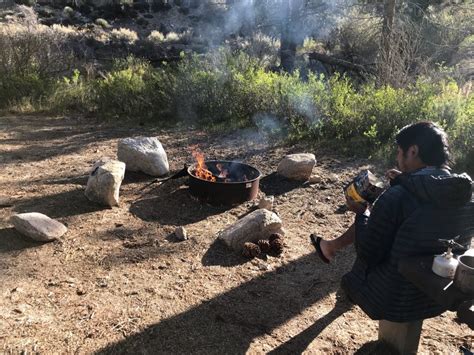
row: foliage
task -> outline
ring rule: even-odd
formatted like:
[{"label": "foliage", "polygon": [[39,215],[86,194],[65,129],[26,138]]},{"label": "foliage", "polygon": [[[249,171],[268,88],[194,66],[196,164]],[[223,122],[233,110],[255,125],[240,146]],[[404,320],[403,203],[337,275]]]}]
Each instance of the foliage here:
[{"label": "foliage", "polygon": [[19,5],[23,5],[27,6],[32,7],[36,5],[36,0],[15,0],[15,3]]},{"label": "foliage", "polygon": [[150,73],[150,68],[149,63],[130,57],[125,60],[116,61],[111,71],[102,78],[93,82],[93,90],[94,96],[93,101],[99,115],[105,118],[113,118],[120,117],[124,118],[145,117],[149,114],[148,108],[150,104],[149,97],[150,92],[148,84]]},{"label": "foliage", "polygon": [[[176,65],[164,63],[158,68],[154,68],[146,61],[132,57],[115,62],[110,71],[98,77],[82,75],[76,69],[72,76],[58,80],[53,84],[34,73],[22,77],[34,90],[29,87],[23,96],[28,96],[28,92],[37,92],[43,97],[48,97],[50,110],[56,112],[80,112],[91,113],[104,119],[117,119],[152,120],[159,124],[173,124],[178,121],[214,128],[252,126],[266,127],[274,133],[284,134],[289,140],[307,140],[326,144],[350,154],[381,156],[386,154],[392,145],[394,135],[402,127],[418,120],[430,120],[438,122],[446,128],[453,142],[454,153],[460,168],[467,169],[474,150],[472,146],[474,127],[473,97],[469,87],[461,88],[452,80],[442,79],[436,81],[420,78],[415,84],[402,88],[394,88],[388,85],[378,86],[370,82],[357,86],[346,76],[334,75],[328,78],[310,73],[304,81],[297,71],[291,74],[267,71],[258,61],[244,53],[222,49],[203,56],[182,56],[182,60]],[[54,86],[52,93],[43,88],[44,82]],[[39,96],[29,95],[33,100]]]},{"label": "foliage", "polygon": [[111,27],[107,20],[106,20],[102,18],[98,18],[95,20],[95,24],[105,29],[105,28],[109,28]]},{"label": "foliage", "polygon": [[93,104],[94,96],[92,81],[88,81],[81,75],[80,71],[76,69],[70,77],[66,77],[56,82],[55,89],[47,101],[51,111],[59,113],[72,112],[88,113],[94,110]]},{"label": "foliage", "polygon": [[43,26],[36,25],[24,26],[12,24],[0,27],[0,72],[0,108],[29,97],[34,100],[40,100],[42,96],[49,94],[55,76],[64,74],[74,62],[72,54],[65,42],[65,33]]}]

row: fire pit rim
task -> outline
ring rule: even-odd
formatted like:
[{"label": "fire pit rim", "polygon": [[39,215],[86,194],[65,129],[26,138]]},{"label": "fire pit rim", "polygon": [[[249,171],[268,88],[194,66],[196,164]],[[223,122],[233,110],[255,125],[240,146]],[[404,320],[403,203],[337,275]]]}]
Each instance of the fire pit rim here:
[{"label": "fire pit rim", "polygon": [[235,163],[247,166],[248,167],[255,170],[258,174],[255,178],[243,181],[226,182],[222,181],[211,181],[198,177],[194,174],[192,172],[195,168],[197,165],[197,163],[193,163],[193,164],[189,166],[187,170],[189,175],[198,180],[214,184],[222,184],[226,185],[235,184],[240,184],[251,183],[261,178],[263,174],[262,173],[259,169],[249,164],[240,162],[239,161],[219,160],[205,160],[204,164],[205,163]]}]

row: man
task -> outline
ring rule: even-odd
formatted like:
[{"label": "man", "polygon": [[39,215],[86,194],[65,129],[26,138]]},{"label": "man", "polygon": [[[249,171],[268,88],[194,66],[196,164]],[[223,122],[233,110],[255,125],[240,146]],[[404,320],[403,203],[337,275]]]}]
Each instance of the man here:
[{"label": "man", "polygon": [[346,196],[347,207],[356,214],[354,224],[341,236],[333,240],[324,240],[312,234],[311,239],[322,260],[329,263],[338,250],[354,242],[357,256],[352,270],[342,278],[342,286],[352,301],[359,305],[372,319],[383,319],[395,322],[405,322],[437,316],[446,310],[434,302],[398,273],[398,260],[413,255],[431,255],[443,253],[444,248],[437,239],[450,239],[460,234],[459,243],[468,249],[474,234],[474,204],[471,200],[472,196],[472,181],[467,174],[458,175],[450,173],[448,165],[450,158],[449,147],[446,133],[438,126],[431,122],[419,122],[402,128],[396,136],[398,148],[397,161],[399,170],[391,170],[386,173],[392,184],[375,202],[371,209],[353,201]]}]

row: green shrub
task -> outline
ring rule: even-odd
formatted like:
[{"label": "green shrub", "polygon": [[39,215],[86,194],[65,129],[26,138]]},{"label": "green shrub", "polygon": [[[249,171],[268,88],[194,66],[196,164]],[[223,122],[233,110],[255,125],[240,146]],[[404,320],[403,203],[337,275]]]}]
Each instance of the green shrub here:
[{"label": "green shrub", "polygon": [[392,152],[394,135],[403,126],[421,120],[432,120],[444,126],[450,136],[457,168],[473,172],[474,98],[468,88],[461,90],[453,80],[432,81],[422,78],[411,86],[396,88],[369,83],[356,87],[348,77],[334,75],[330,78],[309,74],[307,80],[301,80],[298,70],[291,74],[266,71],[257,60],[242,52],[220,50],[201,56],[184,56],[176,66],[165,63],[154,69],[148,62],[132,57],[115,62],[110,71],[98,77],[84,77],[76,70],[71,76],[61,79],[47,78],[33,66],[22,72],[17,70],[7,76],[0,77],[0,104],[24,100],[30,103],[47,102],[51,111],[93,113],[103,119],[151,119],[158,124],[174,124],[179,121],[217,129],[254,126],[282,135],[291,140],[306,140],[331,146],[344,152],[393,160]]},{"label": "green shrub", "polygon": [[106,20],[102,18],[98,18],[95,20],[95,24],[105,29],[111,27],[107,20]]},{"label": "green shrub", "polygon": [[94,112],[95,108],[93,86],[93,80],[87,80],[81,75],[79,70],[75,69],[71,77],[65,77],[62,79],[57,81],[54,87],[54,91],[49,98],[48,102],[48,106],[52,112],[61,113],[73,112],[88,113]]},{"label": "green shrub", "polygon": [[125,60],[116,61],[111,71],[102,78],[96,80],[93,84],[93,89],[95,105],[98,114],[106,119],[115,118],[138,118],[151,115],[149,109],[151,105],[150,99],[150,92],[148,89],[148,82],[151,70],[149,63],[130,57]]}]

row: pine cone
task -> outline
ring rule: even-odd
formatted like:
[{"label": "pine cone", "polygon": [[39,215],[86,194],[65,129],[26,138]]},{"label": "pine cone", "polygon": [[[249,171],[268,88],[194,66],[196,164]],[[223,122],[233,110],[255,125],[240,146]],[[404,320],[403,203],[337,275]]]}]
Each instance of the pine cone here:
[{"label": "pine cone", "polygon": [[270,241],[262,239],[257,242],[258,247],[259,246],[262,253],[269,253],[271,249]]},{"label": "pine cone", "polygon": [[279,255],[283,252],[284,245],[283,244],[283,240],[280,238],[274,238],[270,243],[272,253]]},{"label": "pine cone", "polygon": [[283,235],[278,233],[274,233],[270,235],[269,240],[270,243],[275,240],[278,239],[282,240],[283,239]]},{"label": "pine cone", "polygon": [[242,253],[245,257],[253,258],[259,256],[261,253],[260,247],[257,244],[249,242],[245,242],[247,243],[244,243]]}]

